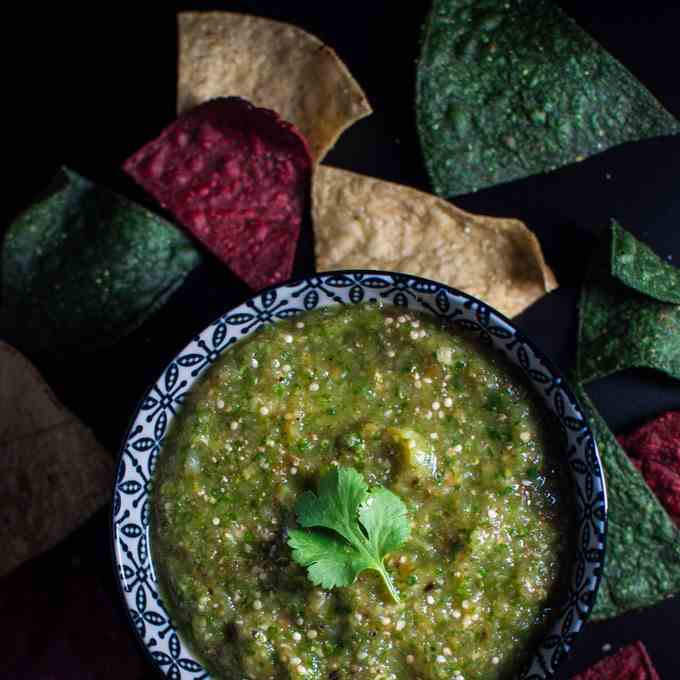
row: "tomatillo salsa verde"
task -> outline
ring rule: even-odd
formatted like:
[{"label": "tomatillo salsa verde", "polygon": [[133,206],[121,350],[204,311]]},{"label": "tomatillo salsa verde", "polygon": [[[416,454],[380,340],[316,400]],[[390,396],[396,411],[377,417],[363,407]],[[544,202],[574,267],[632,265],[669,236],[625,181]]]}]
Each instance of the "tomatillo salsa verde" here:
[{"label": "tomatillo salsa verde", "polygon": [[[153,492],[152,547],[166,603],[175,622],[213,674],[224,679],[412,680],[488,680],[513,676],[527,659],[532,642],[544,629],[550,605],[564,577],[570,509],[562,470],[549,454],[559,445],[545,413],[534,400],[521,375],[478,341],[430,317],[398,308],[365,305],[324,308],[267,327],[227,350],[195,386],[174,423],[158,462]],[[334,465],[357,469],[370,486],[382,485],[400,497],[408,509],[411,537],[384,562],[401,600],[395,604],[376,571],[364,571],[351,586],[326,590],[312,584],[287,545],[287,531],[296,526],[295,502],[306,489],[316,490],[318,479]]]}]

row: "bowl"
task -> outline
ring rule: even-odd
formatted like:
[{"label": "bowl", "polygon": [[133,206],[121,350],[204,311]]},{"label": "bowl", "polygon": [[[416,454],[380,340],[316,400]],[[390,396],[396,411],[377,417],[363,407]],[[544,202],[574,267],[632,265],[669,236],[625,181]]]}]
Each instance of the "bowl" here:
[{"label": "bowl", "polygon": [[260,327],[319,307],[377,301],[430,314],[477,333],[480,341],[503,353],[509,362],[519,367],[545,406],[559,421],[564,443],[561,454],[571,476],[575,514],[575,548],[568,586],[549,630],[534,651],[522,680],[540,680],[551,677],[566,655],[591,612],[603,569],[607,506],[605,485],[596,443],[577,400],[555,367],[509,320],[478,299],[434,281],[399,273],[352,270],[314,275],[267,289],[224,314],[192,340],[172,361],[142,399],[123,444],[118,463],[112,506],[112,536],[114,561],[122,597],[131,622],[142,645],[157,668],[169,678],[182,680],[211,678],[173,624],[161,598],[149,545],[150,485],[166,433],[187,392],[203,372],[234,343],[254,333]]}]

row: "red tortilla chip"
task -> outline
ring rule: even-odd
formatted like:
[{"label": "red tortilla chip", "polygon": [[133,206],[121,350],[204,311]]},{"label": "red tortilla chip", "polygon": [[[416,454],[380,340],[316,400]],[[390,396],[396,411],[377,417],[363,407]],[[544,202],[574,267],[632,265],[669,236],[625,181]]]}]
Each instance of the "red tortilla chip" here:
[{"label": "red tortilla chip", "polygon": [[255,107],[243,99],[233,97],[210,100],[185,113],[125,162],[124,169],[201,242],[255,290],[283,281],[290,277],[304,208],[310,185],[311,161],[307,143],[297,130],[271,110]]},{"label": "red tortilla chip", "polygon": [[587,670],[580,674],[573,676],[571,680],[660,680],[658,675],[649,657],[644,645],[640,640],[621,649],[615,654],[603,659]]},{"label": "red tortilla chip", "polygon": [[678,527],[680,527],[680,411],[671,411],[665,413],[628,435],[620,436],[618,440],[642,475],[649,486]]}]

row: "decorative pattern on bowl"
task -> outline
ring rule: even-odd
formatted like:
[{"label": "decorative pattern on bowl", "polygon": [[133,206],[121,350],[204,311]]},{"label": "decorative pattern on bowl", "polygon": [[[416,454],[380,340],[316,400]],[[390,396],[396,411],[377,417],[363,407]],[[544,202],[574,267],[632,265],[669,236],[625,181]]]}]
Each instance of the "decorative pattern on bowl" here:
[{"label": "decorative pattern on bowl", "polygon": [[268,289],[217,319],[182,350],[142,400],[125,440],[119,459],[113,497],[112,520],[113,552],[123,598],[132,623],[143,646],[166,677],[176,680],[201,680],[211,678],[177,632],[161,600],[149,548],[149,490],[154,468],[169,426],[191,385],[229,346],[255,332],[259,327],[323,306],[378,301],[431,314],[478,333],[479,339],[504,354],[510,362],[520,367],[550,412],[556,416],[565,439],[563,454],[572,476],[578,536],[575,559],[568,589],[553,626],[538,647],[521,680],[541,680],[551,677],[572,645],[593,606],[603,566],[607,503],[603,475],[596,444],[577,401],[554,368],[511,322],[475,298],[435,282],[404,274],[364,271],[347,271],[320,274]]}]

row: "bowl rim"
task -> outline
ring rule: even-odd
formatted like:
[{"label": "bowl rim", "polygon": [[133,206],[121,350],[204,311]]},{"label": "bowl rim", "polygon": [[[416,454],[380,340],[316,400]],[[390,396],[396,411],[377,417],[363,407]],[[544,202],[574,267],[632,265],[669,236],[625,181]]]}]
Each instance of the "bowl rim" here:
[{"label": "bowl rim", "polygon": [[[597,535],[600,544],[598,566],[594,571],[594,584],[589,590],[589,599],[580,610],[574,597],[565,602],[565,594],[558,599],[557,612],[549,619],[551,626],[532,647],[532,652],[526,665],[520,673],[519,680],[546,680],[552,677],[572,651],[574,640],[581,632],[590,618],[602,581],[607,551],[609,501],[600,451],[585,411],[563,374],[550,357],[507,316],[477,297],[448,285],[424,277],[396,271],[358,268],[323,271],[297,277],[258,290],[244,300],[224,311],[211,322],[192,335],[164,366],[157,379],[148,386],[138,400],[123,435],[116,460],[112,499],[114,500],[124,462],[125,450],[134,426],[140,416],[143,403],[155,386],[177,360],[195,344],[204,333],[241,307],[258,300],[273,292],[311,283],[313,288],[317,279],[320,283],[332,278],[353,277],[357,286],[364,277],[391,277],[394,283],[414,283],[445,291],[448,296],[464,298],[471,309],[483,310],[510,327],[519,343],[529,348],[534,356],[556,381],[581,419],[584,439],[590,437],[601,497],[601,528]],[[159,676],[172,677],[164,672],[135,623],[125,590],[121,563],[119,559],[116,514],[116,503],[112,501],[109,516],[109,527],[111,562],[118,593],[128,622],[149,664]],[[579,627],[554,644],[564,648],[556,659],[547,666],[538,651],[550,637],[550,633],[575,608],[578,613]],[[158,604],[167,614],[168,630],[173,632],[189,652],[193,654],[193,646],[172,622],[158,594]],[[191,680],[210,680],[214,677],[207,668],[201,666],[200,671],[192,671]],[[203,368],[195,374],[186,389],[190,390],[214,361],[209,359]],[[573,554],[570,558],[569,585],[576,571],[578,559]],[[147,545],[149,568],[155,579],[152,549]],[[319,305],[313,309],[345,303],[339,299]],[[217,359],[232,343],[228,342],[217,351]],[[538,388],[527,378],[534,393],[538,394]],[[266,324],[262,322],[255,325],[254,332]],[[573,493],[576,497],[576,484],[571,478]],[[248,333],[234,342],[246,339],[253,333]],[[567,446],[565,441],[561,446],[563,455]],[[574,529],[575,536],[580,525],[578,521]],[[272,318],[265,323],[276,323],[276,319]],[[399,306],[390,300],[388,305]],[[506,359],[517,366],[511,357]],[[570,468],[565,457],[563,464]],[[148,482],[154,478],[151,471]],[[538,672],[532,672],[538,663]],[[561,589],[567,590],[566,583]],[[574,472],[569,470],[572,479]],[[186,677],[181,673],[180,680]]]}]

